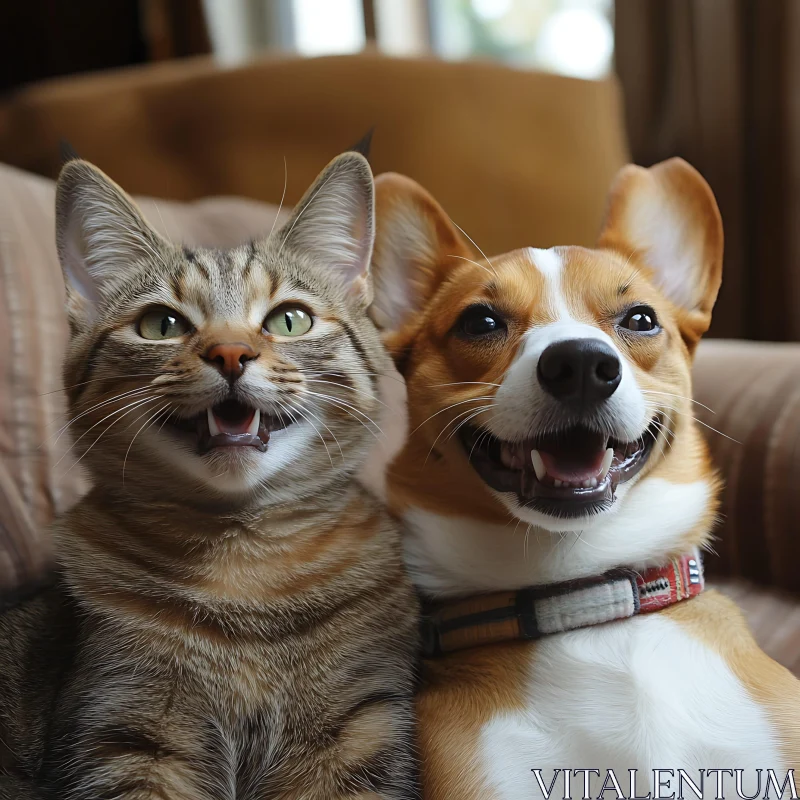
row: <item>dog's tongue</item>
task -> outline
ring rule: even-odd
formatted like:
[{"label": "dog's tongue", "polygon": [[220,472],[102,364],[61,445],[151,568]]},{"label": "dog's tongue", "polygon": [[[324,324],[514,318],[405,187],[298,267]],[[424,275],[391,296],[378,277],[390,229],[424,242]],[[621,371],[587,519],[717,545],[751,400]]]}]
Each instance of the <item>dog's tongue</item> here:
[{"label": "dog's tongue", "polygon": [[598,476],[603,465],[603,461],[606,451],[606,440],[604,436],[588,432],[583,432],[577,435],[573,434],[556,437],[551,440],[540,443],[538,450],[547,472],[552,478],[569,483],[580,483]]},{"label": "dog's tongue", "polygon": [[547,472],[552,478],[569,483],[580,483],[598,476],[601,469],[605,451],[601,449],[590,454],[586,454],[579,459],[570,454],[559,453],[552,454],[540,449],[539,452]]}]

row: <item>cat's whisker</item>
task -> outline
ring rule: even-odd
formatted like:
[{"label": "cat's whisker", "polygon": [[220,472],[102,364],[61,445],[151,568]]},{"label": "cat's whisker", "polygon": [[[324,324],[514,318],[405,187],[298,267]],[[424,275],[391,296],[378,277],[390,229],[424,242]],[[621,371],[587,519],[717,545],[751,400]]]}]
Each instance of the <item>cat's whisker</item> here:
[{"label": "cat's whisker", "polygon": [[[136,432],[132,438],[130,443],[127,449],[123,460],[122,479],[123,486],[125,483],[125,473],[127,461],[130,452],[137,437],[146,427],[157,419],[159,415],[169,408],[170,404],[167,402],[161,406],[152,414],[148,418]],[[137,422],[141,417],[150,413],[150,408],[142,415],[136,418]]]},{"label": "cat's whisker", "polygon": [[314,397],[327,402],[340,408],[348,413],[352,410],[351,416],[364,424],[369,431],[369,426],[353,415],[357,414],[374,427],[380,434],[384,433],[380,426],[365,413],[351,404],[339,398],[306,389],[305,392],[308,396]]},{"label": "cat's whisker", "polygon": [[367,397],[385,407],[388,407],[386,403],[382,402],[378,397],[368,392],[337,382],[318,379],[306,379],[307,383],[320,383],[326,385],[337,387],[357,393]]},{"label": "cat's whisker", "polygon": [[271,238],[280,215],[284,203],[288,181],[288,166],[286,156],[283,156],[284,168],[284,182],[282,194],[278,209],[272,224],[268,238]]},{"label": "cat's whisker", "polygon": [[323,377],[328,375],[345,379],[355,375],[389,379],[405,385],[405,380],[400,376],[396,374],[381,372],[358,370],[347,370],[347,372],[342,372],[335,370],[313,372],[308,370],[308,372],[298,369],[298,373],[306,376]]},{"label": "cat's whisker", "polygon": [[306,204],[300,211],[294,219],[286,234],[282,238],[276,257],[280,258],[284,245],[289,238],[292,232],[303,215],[307,210],[313,206],[313,201],[320,193],[331,179],[334,175],[329,175],[326,179],[322,181],[309,198]]},{"label": "cat's whisker", "polygon": [[306,415],[309,414],[321,424],[330,434],[340,451],[342,461],[346,460],[340,443],[329,427],[315,414],[309,408],[303,409],[296,407],[293,409],[302,416],[314,429],[324,446],[328,455],[332,467],[333,465],[332,458],[324,437],[316,427]]},{"label": "cat's whisker", "polygon": [[61,457],[53,466],[57,467],[61,462],[78,444],[87,434],[107,420],[123,412],[127,412],[122,416],[126,416],[128,412],[126,409],[134,410],[139,407],[158,398],[158,394],[142,398],[139,397],[104,416],[85,431],[74,441]]},{"label": "cat's whisker", "polygon": [[40,448],[49,442],[55,437],[53,444],[57,443],[65,431],[78,420],[95,410],[110,404],[118,400],[131,397],[151,391],[152,387],[148,385],[114,395],[112,397],[93,405],[89,408],[69,420],[60,428],[51,434],[40,446]]},{"label": "cat's whisker", "polygon": [[[67,469],[62,477],[69,473],[94,447],[105,434],[116,424],[123,418],[134,411],[136,407],[147,402],[152,402],[158,400],[160,396],[155,396],[138,402],[134,408],[131,408],[124,413],[118,416],[109,425],[104,428],[92,443],[76,461]],[[111,412],[113,413],[105,417],[103,421],[114,415],[117,412]]]},{"label": "cat's whisker", "polygon": [[43,397],[65,391],[92,383],[121,379],[125,380],[137,377],[156,377],[164,374],[160,372],[148,372],[146,373],[130,373],[115,375],[105,375],[99,378],[96,378],[65,386],[48,392],[42,393],[38,396]]},{"label": "cat's whisker", "polygon": [[175,413],[175,409],[172,409],[164,418],[161,423],[158,430],[161,431],[164,427],[170,420]]}]

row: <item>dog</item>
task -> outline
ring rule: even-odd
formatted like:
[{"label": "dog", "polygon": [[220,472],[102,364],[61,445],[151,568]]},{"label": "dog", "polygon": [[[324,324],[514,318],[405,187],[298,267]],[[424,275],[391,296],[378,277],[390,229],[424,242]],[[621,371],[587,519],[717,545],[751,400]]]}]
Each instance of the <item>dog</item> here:
[{"label": "dog", "polygon": [[719,796],[764,795],[775,780],[788,793],[794,789],[792,769],[800,765],[800,683],[759,649],[734,603],[704,586],[701,554],[711,540],[721,486],[692,413],[691,364],[698,342],[709,326],[722,272],[723,228],[714,195],[698,171],[674,158],[648,169],[627,165],[614,180],[597,246],[520,249],[489,259],[456,227],[429,193],[409,178],[387,173],[377,179],[377,238],[373,260],[375,287],[373,318],[381,326],[407,390],[408,436],[386,471],[389,504],[405,523],[407,567],[426,605],[424,669],[418,708],[426,799],[527,800],[536,797]]}]

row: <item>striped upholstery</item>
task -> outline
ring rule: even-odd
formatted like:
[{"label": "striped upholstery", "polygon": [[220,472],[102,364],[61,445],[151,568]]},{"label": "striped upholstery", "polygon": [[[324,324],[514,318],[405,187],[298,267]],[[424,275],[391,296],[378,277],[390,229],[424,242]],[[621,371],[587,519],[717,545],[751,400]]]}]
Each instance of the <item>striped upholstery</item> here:
[{"label": "striped upholstery", "polygon": [[[68,436],[57,436],[65,420],[60,364],[67,336],[63,305],[63,282],[54,247],[54,183],[0,164],[0,340],[4,345],[0,350],[0,592],[8,599],[8,592],[36,583],[48,563],[46,538],[40,533],[55,515],[70,506],[87,488],[86,477],[68,454]],[[156,229],[173,239],[191,244],[225,247],[268,232],[276,216],[274,207],[247,200],[220,198],[184,204],[142,199],[141,207]]]},{"label": "striped upholstery", "polygon": [[721,523],[715,547],[718,557],[707,560],[709,574],[738,576],[765,585],[796,593],[800,591],[800,451],[800,345],[710,340],[699,349],[695,367],[695,397],[709,409],[697,405],[695,412],[698,419],[722,433],[706,429],[709,445],[726,481]]},{"label": "striped upholstery", "polygon": [[754,636],[764,651],[795,674],[800,676],[800,605],[795,598],[773,590],[765,590],[741,581],[727,581],[713,586],[726,594],[740,606],[746,617]]}]

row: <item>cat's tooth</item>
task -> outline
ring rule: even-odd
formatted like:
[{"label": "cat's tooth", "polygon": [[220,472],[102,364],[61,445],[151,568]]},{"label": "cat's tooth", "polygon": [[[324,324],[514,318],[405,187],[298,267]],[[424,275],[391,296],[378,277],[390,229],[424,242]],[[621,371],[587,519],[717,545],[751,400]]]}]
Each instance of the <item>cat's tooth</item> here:
[{"label": "cat's tooth", "polygon": [[542,481],[546,474],[546,468],[542,458],[536,449],[530,451],[531,462],[538,480]]},{"label": "cat's tooth", "polygon": [[257,436],[259,428],[260,420],[260,409],[256,409],[254,413],[253,418],[247,430],[247,433],[253,436]]},{"label": "cat's tooth", "polygon": [[212,410],[210,407],[207,411],[207,417],[209,432],[212,437],[220,434],[220,430],[217,424]]},{"label": "cat's tooth", "polygon": [[604,480],[610,469],[614,454],[614,449],[610,447],[606,450],[597,478],[598,484]]}]

